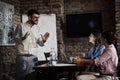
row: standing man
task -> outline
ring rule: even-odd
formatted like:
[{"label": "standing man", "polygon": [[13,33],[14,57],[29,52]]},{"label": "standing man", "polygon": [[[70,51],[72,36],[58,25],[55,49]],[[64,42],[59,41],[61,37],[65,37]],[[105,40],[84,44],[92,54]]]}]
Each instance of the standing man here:
[{"label": "standing man", "polygon": [[40,13],[36,10],[34,9],[30,9],[32,10],[29,10],[27,14],[28,18],[28,21],[24,23],[22,23],[19,25],[17,27],[15,31],[15,35],[14,35],[15,37],[16,47],[18,51],[18,54],[16,58],[16,77],[17,79],[15,80],[33,80],[34,72],[33,68],[32,70],[33,66],[35,66],[37,64],[38,60],[38,59],[35,55],[37,51],[35,51],[38,46],[44,46],[44,44],[48,38],[49,37],[49,33],[47,31],[44,35],[40,34],[39,33],[39,28],[37,26],[33,26],[37,24],[38,24],[39,14]]}]

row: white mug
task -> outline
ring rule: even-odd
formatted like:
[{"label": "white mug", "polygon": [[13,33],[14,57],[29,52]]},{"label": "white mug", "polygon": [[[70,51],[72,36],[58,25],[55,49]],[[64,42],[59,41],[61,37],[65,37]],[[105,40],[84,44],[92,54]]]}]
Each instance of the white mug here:
[{"label": "white mug", "polygon": [[71,62],[73,62],[73,58],[75,57],[71,56],[70,59]]}]

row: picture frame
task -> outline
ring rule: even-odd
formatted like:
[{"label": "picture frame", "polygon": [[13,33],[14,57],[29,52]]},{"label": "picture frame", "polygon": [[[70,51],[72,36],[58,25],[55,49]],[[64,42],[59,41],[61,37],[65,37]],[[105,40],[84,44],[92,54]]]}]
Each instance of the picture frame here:
[{"label": "picture frame", "polygon": [[14,39],[14,35],[13,37],[14,33],[14,6],[10,4],[0,1],[0,46],[10,46],[15,45]]}]

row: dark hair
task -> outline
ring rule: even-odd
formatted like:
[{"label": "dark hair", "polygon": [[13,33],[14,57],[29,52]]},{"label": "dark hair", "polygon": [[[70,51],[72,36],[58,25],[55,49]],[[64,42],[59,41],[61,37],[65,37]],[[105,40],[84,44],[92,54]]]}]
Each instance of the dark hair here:
[{"label": "dark hair", "polygon": [[95,46],[97,46],[101,44],[102,43],[101,36],[101,32],[98,30],[92,30],[91,32],[96,38],[95,42]]},{"label": "dark hair", "polygon": [[27,15],[30,16],[35,13],[35,14],[39,14],[39,12],[38,11],[34,9],[30,9],[29,11],[28,9]]},{"label": "dark hair", "polygon": [[106,38],[107,43],[110,44],[114,44],[115,38],[114,34],[112,33],[114,32],[108,31],[104,32],[103,31],[102,36],[105,40]]}]

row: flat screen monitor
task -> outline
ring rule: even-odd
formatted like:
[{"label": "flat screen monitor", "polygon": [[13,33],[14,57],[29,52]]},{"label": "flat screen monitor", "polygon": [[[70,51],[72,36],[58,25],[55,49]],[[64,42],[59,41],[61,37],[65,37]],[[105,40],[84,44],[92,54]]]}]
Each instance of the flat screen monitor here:
[{"label": "flat screen monitor", "polygon": [[66,17],[66,31],[67,37],[85,37],[89,36],[90,32],[94,29],[96,29],[102,31],[102,13],[86,13],[82,14],[67,14]]}]

